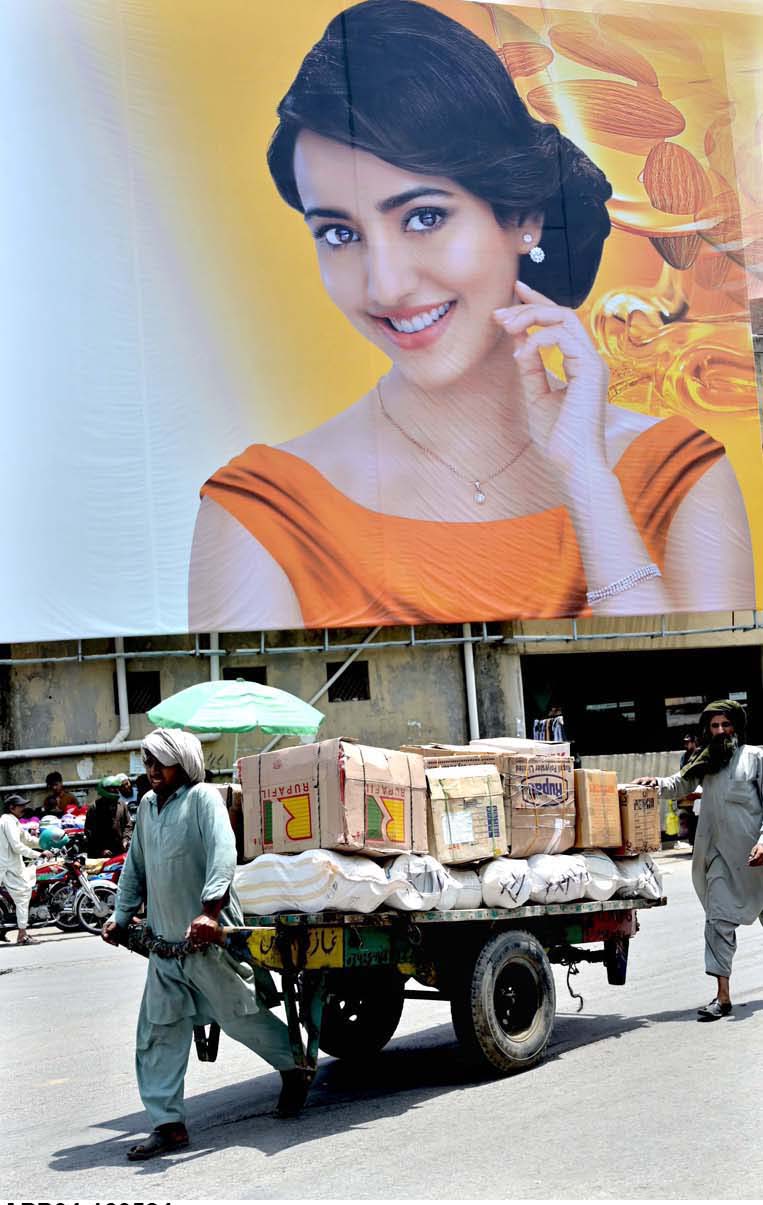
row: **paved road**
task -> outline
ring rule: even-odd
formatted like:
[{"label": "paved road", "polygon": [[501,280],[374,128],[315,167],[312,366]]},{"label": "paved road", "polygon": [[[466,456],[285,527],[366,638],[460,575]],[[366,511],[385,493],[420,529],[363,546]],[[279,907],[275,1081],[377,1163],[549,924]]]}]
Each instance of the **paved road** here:
[{"label": "paved road", "polygon": [[562,971],[557,969],[558,1017],[547,1062],[528,1073],[502,1081],[476,1082],[460,1060],[445,1003],[409,1002],[395,1039],[372,1065],[351,1068],[325,1058],[304,1116],[286,1124],[271,1116],[280,1081],[248,1052],[223,1037],[218,1063],[203,1066],[193,1055],[186,1084],[193,1148],[169,1159],[138,1166],[125,1164],[125,1149],[145,1124],[132,1073],[132,1042],[145,965],[141,959],[88,937],[59,935],[32,949],[0,950],[0,987],[5,1038],[0,1064],[6,1091],[0,1175],[8,1199],[162,1201],[177,1199],[572,1198],[758,1199],[763,1181],[760,1129],[760,1055],[763,1033],[763,935],[758,927],[742,929],[735,971],[737,1007],[733,1018],[710,1025],[697,1025],[694,1008],[711,996],[702,968],[702,914],[690,888],[688,859],[674,856],[663,863],[671,906],[642,914],[642,932],[632,944],[628,985],[611,989],[600,966],[584,967],[575,982],[586,998],[582,1014],[567,994]]}]

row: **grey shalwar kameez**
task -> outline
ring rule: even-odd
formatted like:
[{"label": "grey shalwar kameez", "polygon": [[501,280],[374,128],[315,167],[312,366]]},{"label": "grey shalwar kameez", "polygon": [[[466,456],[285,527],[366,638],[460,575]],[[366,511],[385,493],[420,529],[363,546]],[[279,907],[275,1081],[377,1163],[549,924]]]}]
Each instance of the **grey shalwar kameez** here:
[{"label": "grey shalwar kameez", "polygon": [[[763,748],[740,744],[727,765],[715,773],[706,773],[702,780],[702,804],[695,838],[692,866],[693,885],[705,912],[705,968],[708,975],[729,977],[736,944],[736,927],[763,918],[763,867],[750,867],[747,862],[753,846],[763,842]],[[678,774],[657,779],[661,797],[678,799],[692,792],[697,780],[684,772],[685,778]]]},{"label": "grey shalwar kameez", "polygon": [[[139,1091],[153,1127],[184,1120],[183,1083],[195,1025],[217,1020],[222,1030],[254,1051],[280,1071],[294,1067],[286,1026],[267,1009],[277,998],[268,972],[252,973],[252,967],[239,963],[217,945],[180,960],[166,960],[151,954],[137,1028],[136,1067]],[[114,920],[125,928],[145,900],[148,924],[154,933],[172,942],[184,939],[190,922],[200,914],[204,903],[221,899],[230,888],[230,901],[218,916],[222,925],[243,925],[242,914],[232,884],[236,861],[235,840],[224,805],[216,789],[204,783],[178,789],[159,810],[153,790],[141,800],[129,852],[119,883]]]}]

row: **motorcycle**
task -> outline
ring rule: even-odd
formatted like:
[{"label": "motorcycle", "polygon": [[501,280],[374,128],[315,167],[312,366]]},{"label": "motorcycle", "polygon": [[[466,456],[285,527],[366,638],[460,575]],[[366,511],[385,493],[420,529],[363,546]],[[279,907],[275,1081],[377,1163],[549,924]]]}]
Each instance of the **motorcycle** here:
[{"label": "motorcycle", "polygon": [[99,935],[104,924],[109,918],[114,910],[118,880],[127,855],[121,854],[97,862],[96,866],[88,867],[87,882],[77,893],[74,902],[73,910],[79,926],[90,934]]},{"label": "motorcycle", "polygon": [[[88,882],[77,855],[77,846],[75,842],[65,856],[56,856],[54,860],[41,860],[35,864],[35,884],[30,898],[28,928],[54,925],[64,932],[76,931],[79,927],[79,922],[74,914],[74,904],[78,891]],[[15,903],[5,886],[0,886],[0,940],[6,940],[7,931],[17,928]]]}]

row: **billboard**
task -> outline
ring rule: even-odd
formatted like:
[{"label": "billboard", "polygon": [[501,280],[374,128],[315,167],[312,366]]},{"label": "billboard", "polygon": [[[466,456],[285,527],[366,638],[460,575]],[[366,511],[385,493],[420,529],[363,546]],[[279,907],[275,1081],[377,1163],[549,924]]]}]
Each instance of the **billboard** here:
[{"label": "billboard", "polygon": [[4,6],[0,26],[15,71],[6,75],[7,228],[3,391],[10,442],[2,479],[7,585],[0,604],[0,640],[15,641],[101,635],[642,614],[754,608],[763,584],[761,454],[748,302],[763,292],[763,109],[760,20],[753,11],[599,0],[570,7],[457,0],[250,1],[122,0],[112,6],[47,1]]}]

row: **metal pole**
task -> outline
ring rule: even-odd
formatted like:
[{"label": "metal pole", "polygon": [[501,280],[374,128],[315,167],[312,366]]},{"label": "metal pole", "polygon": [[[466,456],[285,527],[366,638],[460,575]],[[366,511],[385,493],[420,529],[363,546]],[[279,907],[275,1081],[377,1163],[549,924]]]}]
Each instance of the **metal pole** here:
[{"label": "metal pole", "polygon": [[472,641],[471,624],[465,623],[463,627],[464,642],[463,647],[463,656],[467,707],[469,726],[469,735],[471,740],[476,740],[480,738],[480,732],[473,650]]},{"label": "metal pole", "polygon": [[[364,640],[346,659],[339,668],[326,682],[308,701],[310,705],[314,705],[329,689],[338,679],[358,656],[362,650],[370,644],[381,629],[381,624],[373,629]],[[276,735],[266,744],[261,753],[269,752],[282,740],[282,735]]]}]

